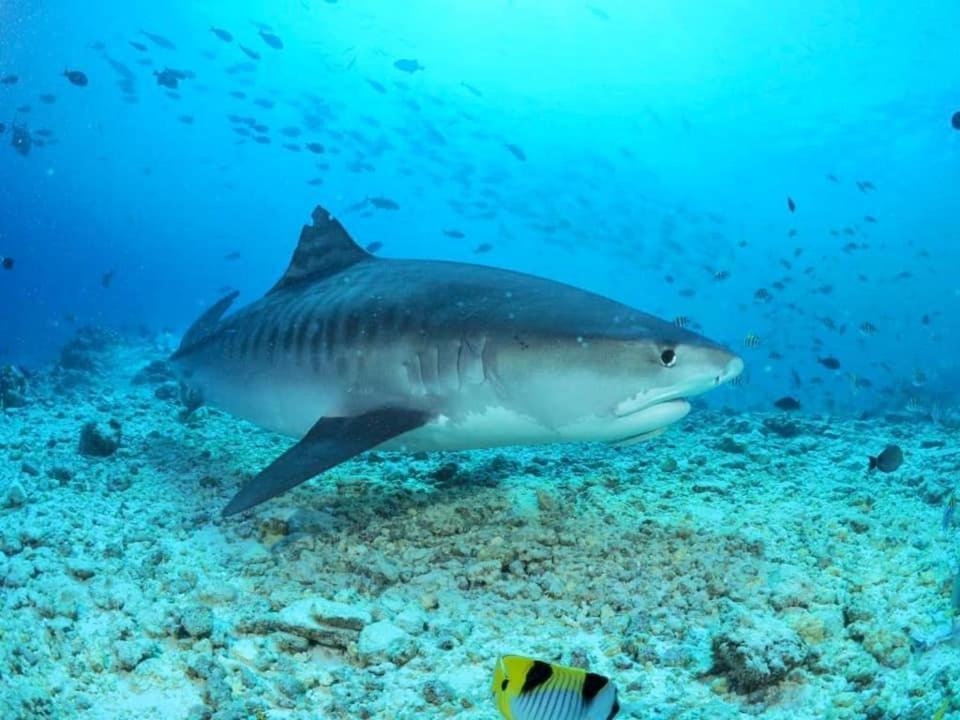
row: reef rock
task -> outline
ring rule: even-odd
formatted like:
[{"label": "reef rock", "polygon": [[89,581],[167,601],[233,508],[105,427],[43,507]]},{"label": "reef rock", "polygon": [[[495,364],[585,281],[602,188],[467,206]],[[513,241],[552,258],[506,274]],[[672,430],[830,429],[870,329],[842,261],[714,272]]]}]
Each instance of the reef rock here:
[{"label": "reef rock", "polygon": [[11,365],[0,366],[0,411],[8,408],[23,407],[28,403],[26,397],[27,381],[25,374],[17,368]]},{"label": "reef rock", "polygon": [[121,442],[121,427],[118,421],[111,419],[107,425],[91,421],[85,424],[81,431],[78,448],[78,452],[83,455],[93,457],[107,457],[115,453]]},{"label": "reef rock", "polygon": [[784,623],[774,618],[764,618],[721,632],[713,638],[712,645],[714,671],[727,677],[732,687],[739,692],[751,692],[779,682],[793,669],[804,664],[809,656],[809,649],[799,635]]}]

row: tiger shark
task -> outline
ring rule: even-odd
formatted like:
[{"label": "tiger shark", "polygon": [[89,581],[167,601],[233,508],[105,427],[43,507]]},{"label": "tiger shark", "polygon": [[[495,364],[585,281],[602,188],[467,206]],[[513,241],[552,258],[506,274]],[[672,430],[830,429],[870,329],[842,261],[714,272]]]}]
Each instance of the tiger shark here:
[{"label": "tiger shark", "polygon": [[701,336],[597,294],[532,275],[472,263],[377,258],[361,248],[326,210],[318,206],[305,226],[286,272],[264,297],[225,317],[238,293],[226,295],[192,324],[172,358],[210,405],[299,440],[244,486],[222,511],[225,516],[247,510],[359,454],[372,449],[418,451],[589,441],[630,444],[657,434],[689,413],[689,399],[735,378],[744,369],[742,360],[725,348]]}]

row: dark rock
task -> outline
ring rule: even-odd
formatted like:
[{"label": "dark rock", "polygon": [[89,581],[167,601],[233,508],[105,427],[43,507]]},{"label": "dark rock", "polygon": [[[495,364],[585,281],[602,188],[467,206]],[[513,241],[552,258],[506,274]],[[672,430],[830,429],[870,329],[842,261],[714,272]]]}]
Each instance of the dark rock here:
[{"label": "dark rock", "polygon": [[21,471],[25,474],[35,477],[40,474],[39,468],[34,464],[28,461],[23,461],[21,465]]},{"label": "dark rock", "polygon": [[433,470],[429,476],[438,483],[449,483],[455,479],[459,472],[459,466],[453,462],[449,462],[441,465]]},{"label": "dark rock", "polygon": [[724,436],[716,448],[723,452],[738,454],[743,454],[747,452],[747,445],[738,442],[729,436]]},{"label": "dark rock", "polygon": [[7,408],[22,407],[27,404],[26,396],[27,382],[26,375],[17,367],[10,365],[0,366],[0,411]]},{"label": "dark rock", "polygon": [[117,334],[106,329],[92,326],[79,328],[75,337],[62,348],[60,355],[59,366],[64,369],[88,373],[98,370],[98,356],[114,347],[118,342]]},{"label": "dark rock", "polygon": [[47,471],[48,477],[57,480],[61,485],[65,485],[72,479],[74,474],[72,470],[66,467],[60,466],[55,466]]},{"label": "dark rock", "polygon": [[134,377],[132,383],[138,385],[145,384],[156,385],[175,380],[177,376],[176,372],[171,364],[164,360],[155,360],[140,370]]},{"label": "dark rock", "polygon": [[78,452],[83,455],[94,457],[107,457],[115,453],[120,445],[122,436],[120,424],[116,420],[112,420],[105,426],[101,423],[90,421],[82,427],[78,448]]},{"label": "dark rock", "polygon": [[174,382],[165,382],[157,387],[154,392],[155,397],[160,400],[177,400],[180,394],[180,389],[178,384]]},{"label": "dark rock", "polygon": [[739,692],[751,692],[774,684],[784,679],[793,668],[803,665],[809,657],[809,650],[803,640],[785,624],[771,617],[752,627],[740,627],[723,631],[712,639],[712,652],[715,671],[726,676],[735,690]]},{"label": "dark rock", "polygon": [[783,438],[793,438],[802,434],[801,428],[796,422],[782,418],[766,418],[763,422],[764,430]]}]

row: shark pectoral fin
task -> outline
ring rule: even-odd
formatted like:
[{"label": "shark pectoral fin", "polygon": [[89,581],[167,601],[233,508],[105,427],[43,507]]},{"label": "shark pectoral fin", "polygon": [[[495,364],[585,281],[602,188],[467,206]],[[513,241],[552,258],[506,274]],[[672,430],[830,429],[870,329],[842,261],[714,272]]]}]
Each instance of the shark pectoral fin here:
[{"label": "shark pectoral fin", "polygon": [[300,441],[284,453],[242,488],[224,509],[223,516],[228,516],[248,509],[280,494],[332,467],[399,435],[424,425],[432,417],[428,412],[403,408],[381,408],[361,415],[346,417],[322,417]]}]

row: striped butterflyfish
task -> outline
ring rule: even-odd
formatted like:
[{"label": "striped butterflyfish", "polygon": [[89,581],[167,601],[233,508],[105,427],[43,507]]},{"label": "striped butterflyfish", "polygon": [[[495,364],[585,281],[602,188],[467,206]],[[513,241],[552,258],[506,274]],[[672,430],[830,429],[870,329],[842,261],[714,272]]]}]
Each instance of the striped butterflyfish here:
[{"label": "striped butterflyfish", "polygon": [[616,688],[606,677],[577,668],[563,666],[523,657],[507,655],[499,659],[496,666],[492,688],[498,708],[506,720],[612,720],[619,711]]}]

